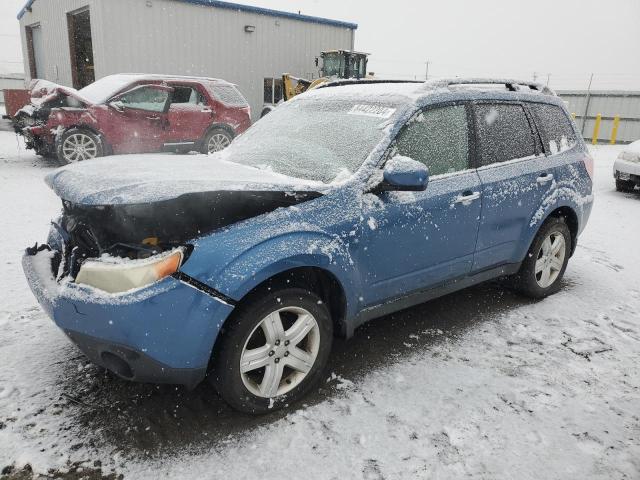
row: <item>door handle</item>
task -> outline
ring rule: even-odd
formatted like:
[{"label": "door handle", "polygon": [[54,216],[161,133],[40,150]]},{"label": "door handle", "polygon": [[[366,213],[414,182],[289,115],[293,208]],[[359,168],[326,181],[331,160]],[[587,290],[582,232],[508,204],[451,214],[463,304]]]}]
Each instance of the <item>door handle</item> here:
[{"label": "door handle", "polygon": [[455,198],[454,203],[461,203],[465,205],[469,205],[472,201],[478,200],[481,196],[480,192],[465,191],[463,194],[459,195]]},{"label": "door handle", "polygon": [[213,113],[213,110],[211,109],[205,108],[200,111],[203,113]]},{"label": "door handle", "polygon": [[146,119],[153,121],[160,121],[161,119],[160,117],[150,116],[146,116]]},{"label": "door handle", "polygon": [[540,184],[544,184],[549,182],[553,180],[554,177],[553,174],[545,173],[535,179],[539,185]]}]

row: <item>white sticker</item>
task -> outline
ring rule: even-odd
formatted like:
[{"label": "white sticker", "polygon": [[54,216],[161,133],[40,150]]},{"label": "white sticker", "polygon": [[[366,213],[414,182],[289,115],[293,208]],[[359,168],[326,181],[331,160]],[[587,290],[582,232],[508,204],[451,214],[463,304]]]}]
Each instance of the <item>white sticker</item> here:
[{"label": "white sticker", "polygon": [[360,115],[365,116],[382,118],[386,119],[392,116],[396,109],[392,108],[375,105],[354,105],[348,114],[353,115]]}]

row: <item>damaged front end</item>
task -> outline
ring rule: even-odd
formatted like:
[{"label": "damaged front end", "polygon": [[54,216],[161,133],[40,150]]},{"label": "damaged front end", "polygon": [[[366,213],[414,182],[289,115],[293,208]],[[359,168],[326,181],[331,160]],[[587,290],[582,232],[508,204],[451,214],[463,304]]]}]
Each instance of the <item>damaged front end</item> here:
[{"label": "damaged front end", "polygon": [[38,81],[30,88],[31,102],[16,112],[12,119],[14,131],[24,137],[26,148],[35,150],[36,154],[43,156],[55,156],[55,138],[57,127],[65,123],[67,112],[72,112],[76,117],[79,112],[85,112],[88,102],[80,97],[71,89],[47,82]]},{"label": "damaged front end", "polygon": [[[121,272],[125,261],[131,262],[128,267],[134,269],[150,262],[166,262],[154,264],[154,268],[174,274],[188,258],[193,248],[194,239],[240,221],[272,211],[278,208],[291,206],[320,196],[318,192],[242,191],[223,191],[188,193],[172,199],[143,204],[79,205],[63,199],[63,215],[53,223],[48,245],[56,252],[52,261],[52,269],[56,278],[88,284],[111,293],[115,293],[142,286],[140,283],[131,283],[126,277],[114,277],[115,282],[120,278],[120,286],[94,280],[97,260],[109,269],[109,265],[118,265]],[[171,255],[179,256],[179,261],[166,264]],[[94,275],[87,275],[90,266]]]}]

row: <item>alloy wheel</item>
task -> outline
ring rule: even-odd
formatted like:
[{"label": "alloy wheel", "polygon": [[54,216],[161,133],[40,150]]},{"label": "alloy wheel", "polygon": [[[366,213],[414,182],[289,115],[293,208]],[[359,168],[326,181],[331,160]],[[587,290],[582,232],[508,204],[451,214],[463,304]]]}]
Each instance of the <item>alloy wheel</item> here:
[{"label": "alloy wheel", "polygon": [[62,148],[64,159],[70,162],[76,162],[91,159],[96,157],[98,152],[98,148],[93,138],[86,134],[82,133],[74,133],[64,140]]},{"label": "alloy wheel", "polygon": [[230,138],[226,135],[222,133],[216,133],[209,138],[208,145],[208,152],[211,153],[217,152],[222,150],[229,146],[231,142]]},{"label": "alloy wheel", "polygon": [[563,235],[559,232],[551,232],[545,239],[542,244],[536,258],[535,269],[535,276],[537,284],[542,288],[547,288],[553,284],[557,279],[563,267],[566,253],[566,243]]},{"label": "alloy wheel", "polygon": [[271,398],[287,393],[301,383],[313,367],[320,348],[320,332],[318,322],[312,314],[303,308],[295,307],[285,307],[271,313],[261,320],[253,330],[244,344],[240,360],[240,370],[243,383],[250,392],[258,397]]}]

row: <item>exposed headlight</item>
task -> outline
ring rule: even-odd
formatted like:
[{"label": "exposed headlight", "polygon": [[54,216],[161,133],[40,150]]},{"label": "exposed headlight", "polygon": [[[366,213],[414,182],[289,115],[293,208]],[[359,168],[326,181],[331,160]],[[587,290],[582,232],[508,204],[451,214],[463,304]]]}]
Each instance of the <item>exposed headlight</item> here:
[{"label": "exposed headlight", "polygon": [[81,266],[75,281],[76,283],[88,285],[110,293],[119,293],[149,285],[166,277],[176,272],[183,261],[184,251],[181,247],[143,260],[124,260],[111,258],[85,261]]}]

